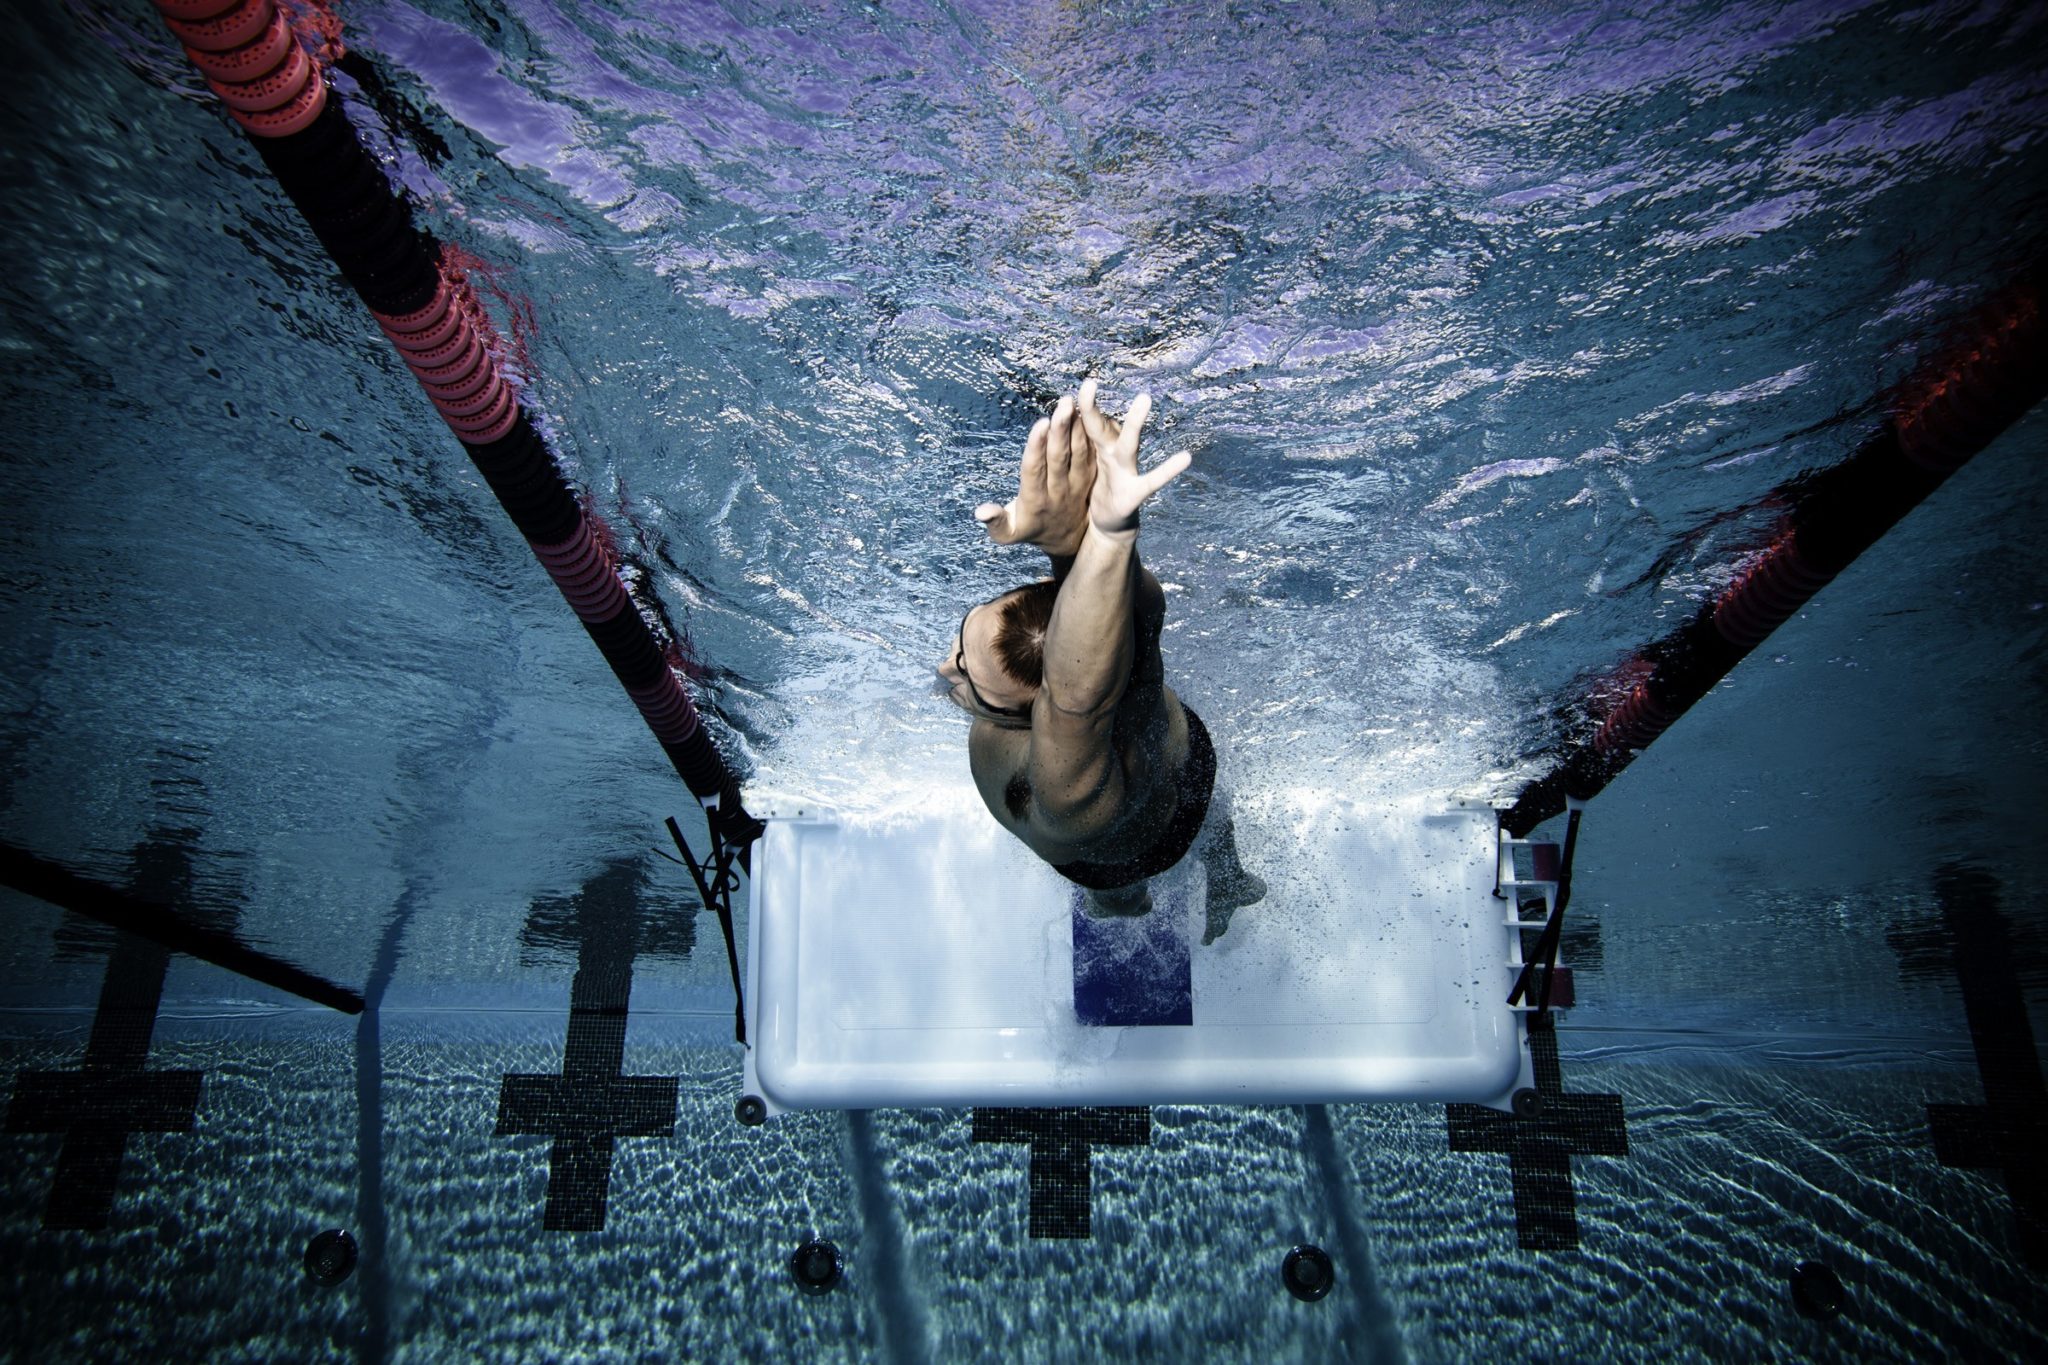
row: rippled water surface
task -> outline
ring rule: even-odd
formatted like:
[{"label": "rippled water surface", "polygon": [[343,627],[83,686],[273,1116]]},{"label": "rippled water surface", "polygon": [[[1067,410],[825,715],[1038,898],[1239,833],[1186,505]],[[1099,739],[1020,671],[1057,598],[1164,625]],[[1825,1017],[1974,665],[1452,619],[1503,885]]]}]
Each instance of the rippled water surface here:
[{"label": "rippled water surface", "polygon": [[[1155,393],[1154,455],[1189,448],[1196,464],[1150,516],[1143,551],[1170,590],[1169,663],[1179,689],[1227,732],[1226,761],[1250,781],[1511,793],[1561,738],[1585,685],[1722,584],[1773,523],[1775,488],[1843,457],[1876,422],[1883,389],[2035,249],[2048,83],[2030,7],[1746,5],[1533,12],[1450,6],[370,6],[346,13],[370,82],[338,82],[434,231],[483,258],[534,407],[709,671],[706,696],[760,787],[854,804],[960,777],[958,719],[922,691],[963,605],[1041,570],[1027,551],[990,548],[967,509],[1003,494],[1029,420],[1091,373],[1114,400]],[[27,565],[49,564],[69,513],[105,544],[154,529],[168,502],[198,564],[101,563],[106,606],[61,609],[190,642],[146,669],[157,695],[108,697],[109,723],[238,687],[258,709],[326,672],[336,718],[366,689],[401,697],[409,744],[352,736],[358,783],[416,819],[434,798],[389,788],[410,752],[491,729],[579,743],[606,725],[494,714],[546,691],[539,650],[503,629],[509,613],[550,608],[489,504],[284,206],[145,15],[84,5],[38,21],[51,62],[29,74],[38,136],[10,145],[17,231],[53,243],[9,279],[13,407],[29,429]],[[22,691],[61,643],[26,592],[12,597]],[[97,418],[92,451],[149,447],[154,486],[125,463],[55,459],[48,448]],[[232,654],[265,615],[298,627],[259,664]],[[633,799],[604,763],[580,824]],[[278,716],[280,748],[306,751],[298,716]],[[188,611],[139,611],[153,589]]]},{"label": "rippled water surface", "polygon": [[[1690,615],[1772,531],[1788,480],[1838,463],[1882,421],[1884,394],[2041,249],[2048,179],[2048,10],[2029,4],[448,3],[340,6],[353,54],[334,86],[430,229],[465,252],[555,449],[693,655],[699,706],[756,800],[876,809],[969,798],[962,718],[926,687],[966,605],[1043,571],[1026,550],[992,548],[969,509],[1007,496],[1029,423],[1089,375],[1116,406],[1155,397],[1149,460],[1187,448],[1195,464],[1147,513],[1142,554],[1168,589],[1167,669],[1218,739],[1254,867],[1312,858],[1277,820],[1283,794],[1510,796],[1585,726],[1581,702],[1632,650]],[[0,405],[0,836],[116,883],[140,878],[320,973],[422,1006],[561,1009],[569,958],[527,921],[608,867],[646,867],[649,903],[688,889],[648,852],[687,797],[529,553],[267,174],[140,0],[24,7],[0,59]],[[1645,1159],[1587,1197],[1607,1240],[1553,1290],[1501,1241],[1502,1194],[1446,1159],[1435,1111],[1285,1121],[1198,1110],[1159,1118],[1196,1215],[1142,1181],[1106,1236],[1128,1270],[1157,1220],[1228,1224],[1241,1195],[1278,1236],[1349,1236],[1380,1268],[1334,1337],[1436,1360],[1510,1348],[1487,1322],[1641,1282],[1683,1287],[1598,1329],[1557,1325],[1559,1358],[1630,1342],[1742,1358],[2039,1345],[2039,1281],[2012,1270],[1996,1179],[1970,1174],[1962,1232],[1923,1232],[1947,1194],[1890,1067],[1923,1099],[1974,1100],[1964,1008],[1938,968],[1934,868],[1965,864],[1997,875],[2034,1014],[2047,971],[2032,812],[2047,749],[2048,488],[2039,413],[2020,423],[1767,643],[1595,807],[1579,874],[1585,1034],[1566,1049],[1655,1119],[1635,1139]],[[782,1138],[762,1205],[826,1224],[885,1186],[909,1209],[908,1266],[854,1313],[845,1337],[901,1359],[915,1334],[1026,1333],[1038,1358],[1173,1357],[1183,1298],[1113,1313],[1071,1286],[1100,1264],[1001,1238],[987,1249],[1006,1294],[1061,1276],[1071,1287],[990,1318],[981,1273],[935,1235],[1024,1198],[926,1169],[957,1132],[918,1115]],[[1886,1294],[1929,1296],[1842,1337],[1782,1335],[1778,1249],[1855,1245]],[[14,900],[0,975],[20,1002],[89,1010],[101,963],[53,913]],[[488,1128],[488,1061],[426,1027],[392,1071],[392,1114]],[[639,979],[668,1006],[718,1008],[725,963],[679,929]],[[384,1319],[427,1354],[466,1331],[421,1252]],[[438,1237],[469,1174],[402,1143],[393,1160]],[[1846,1037],[1872,1078],[1804,1099],[1832,1048],[1758,1057],[1741,1038]],[[1218,1312],[1222,1359],[1331,1337]],[[1694,1272],[1727,1254],[1738,1321],[1725,1351],[1698,1343],[1716,1301]],[[882,1185],[803,1193],[843,1139]],[[1723,1112],[1694,1115],[1682,1095],[1707,1056],[1744,1072],[1707,1085]],[[1974,1277],[2024,1337],[1980,1332],[1965,1293]],[[227,978],[175,966],[171,998],[232,995]],[[705,1172],[658,1157],[634,1180],[710,1190]],[[1683,1212],[1723,1193],[1742,1234]],[[402,1098],[446,1082],[467,1119]],[[1299,1174],[1242,1174],[1275,1141]],[[692,1305],[724,1271],[715,1258],[681,1278]],[[1480,1313],[1466,1264],[1500,1270]],[[1641,1043],[1693,1029],[1721,1048]]]}]

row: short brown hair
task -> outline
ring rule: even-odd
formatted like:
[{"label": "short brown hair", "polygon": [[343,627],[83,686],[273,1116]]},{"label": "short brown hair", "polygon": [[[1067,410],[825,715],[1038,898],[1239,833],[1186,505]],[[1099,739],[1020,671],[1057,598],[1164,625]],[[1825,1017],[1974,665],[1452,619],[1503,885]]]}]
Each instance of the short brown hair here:
[{"label": "short brown hair", "polygon": [[1013,590],[991,601],[998,606],[998,623],[992,646],[998,662],[1011,679],[1020,685],[1039,688],[1043,680],[1043,645],[1060,586],[1054,581],[1038,581]]}]

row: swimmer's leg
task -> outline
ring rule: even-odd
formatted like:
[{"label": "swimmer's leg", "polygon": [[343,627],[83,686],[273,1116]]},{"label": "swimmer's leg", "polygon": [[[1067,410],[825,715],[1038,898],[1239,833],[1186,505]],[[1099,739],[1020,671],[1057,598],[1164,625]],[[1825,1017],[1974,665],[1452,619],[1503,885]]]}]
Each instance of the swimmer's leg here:
[{"label": "swimmer's leg", "polygon": [[1124,887],[1105,890],[1089,890],[1085,892],[1084,911],[1095,918],[1116,917],[1137,917],[1149,913],[1153,907],[1149,892],[1149,881],[1143,880]]},{"label": "swimmer's leg", "polygon": [[1243,867],[1235,844],[1234,817],[1226,795],[1219,790],[1215,799],[1221,802],[1220,816],[1212,835],[1204,844],[1201,855],[1208,877],[1208,886],[1204,946],[1212,942],[1226,932],[1235,911],[1262,900],[1268,890],[1264,880]]}]

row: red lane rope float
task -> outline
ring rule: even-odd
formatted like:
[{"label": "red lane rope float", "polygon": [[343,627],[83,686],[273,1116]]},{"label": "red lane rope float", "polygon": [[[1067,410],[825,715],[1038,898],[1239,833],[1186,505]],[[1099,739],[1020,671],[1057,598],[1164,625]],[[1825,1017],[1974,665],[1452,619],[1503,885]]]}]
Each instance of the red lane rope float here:
[{"label": "red lane rope float", "polygon": [[480,390],[470,396],[459,398],[435,396],[430,399],[453,427],[459,421],[468,421],[490,413],[512,399],[510,387],[499,374],[491,373]]},{"label": "red lane rope float", "polygon": [[160,16],[236,121],[253,135],[269,138],[284,137],[308,128],[326,106],[327,88],[321,69],[298,43],[273,0],[238,0],[221,10],[210,0],[155,0]]},{"label": "red lane rope float", "polygon": [[1677,719],[1680,710],[1673,710],[1658,699],[1647,680],[1635,688],[1603,723],[1592,740],[1593,747],[1603,752],[1645,747]]},{"label": "red lane rope float", "polygon": [[519,412],[514,389],[505,380],[462,295],[467,285],[449,283],[444,277],[428,305],[400,317],[372,311],[372,315],[451,429],[467,441],[483,444],[502,438],[510,429]]},{"label": "red lane rope float", "polygon": [[613,557],[587,518],[578,524],[577,534],[567,541],[553,545],[536,544],[531,547],[581,619],[595,624],[608,621],[632,605],[621,581]]},{"label": "red lane rope float", "polygon": [[305,93],[314,63],[295,42],[288,42],[286,56],[268,73],[252,79],[231,81],[208,79],[208,84],[230,109],[251,113],[267,112],[297,100]]},{"label": "red lane rope float", "polygon": [[488,353],[472,329],[459,332],[452,347],[438,348],[433,354],[440,362],[408,356],[406,362],[417,378],[430,385],[445,385],[457,383],[480,365],[491,370]]},{"label": "red lane rope float", "polygon": [[499,377],[498,371],[481,360],[468,375],[443,383],[420,379],[421,386],[438,406],[444,401],[460,401],[468,399],[488,386]]},{"label": "red lane rope float", "polygon": [[442,287],[437,288],[425,305],[403,314],[387,314],[371,311],[388,337],[403,345],[399,338],[425,335],[448,315],[452,301],[452,292],[443,280]]},{"label": "red lane rope float", "polygon": [[2010,361],[2010,355],[2038,341],[2041,313],[2039,297],[2023,292],[2003,302],[1974,343],[1900,402],[1894,424],[1901,452],[1915,465],[1938,475],[1950,474],[2030,405],[2014,406],[2010,385],[1999,385],[1986,376],[1996,376]]},{"label": "red lane rope float", "polygon": [[156,0],[155,7],[167,21],[194,22],[210,19],[238,6],[243,0]]},{"label": "red lane rope float", "polygon": [[202,18],[180,18],[175,16],[160,2],[157,7],[166,24],[187,48],[207,52],[226,52],[256,41],[277,14],[272,0],[238,0],[229,7]]},{"label": "red lane rope float", "polygon": [[[444,246],[441,262],[442,275],[462,290],[461,296],[491,351],[522,375],[533,373],[529,342],[536,325],[531,300],[502,281],[502,269],[452,243]],[[509,340],[498,333],[483,303],[482,294],[487,294],[501,307],[511,327]]]},{"label": "red lane rope float", "polygon": [[1637,651],[1604,686],[1627,689],[1617,704],[1602,708],[1607,691],[1586,701],[1585,710],[1602,718],[1591,737],[1563,748],[1550,771],[1523,789],[1501,819],[1503,829],[1518,838],[1565,809],[1566,798],[1590,799],[1766,637],[1893,525],[2048,393],[2048,336],[2041,303],[2048,272],[2034,265],[1995,294],[1963,330],[1963,340],[1929,358],[1888,400],[1892,417],[1840,464],[1788,484],[1777,495],[1790,509],[1775,541],[1748,562],[1731,585],[1683,626]]},{"label": "red lane rope float", "polygon": [[294,44],[293,32],[281,11],[273,11],[270,25],[255,39],[241,46],[217,52],[185,45],[186,55],[210,81],[233,82],[251,80],[276,69]]},{"label": "red lane rope float", "polygon": [[682,744],[698,732],[701,722],[678,678],[670,671],[649,688],[627,688],[629,694],[654,734],[665,743]]},{"label": "red lane rope float", "polygon": [[581,506],[503,368],[507,350],[470,282],[479,277],[511,308],[515,355],[523,372],[531,306],[501,290],[487,264],[421,230],[339,105],[330,102],[323,68],[343,54],[339,21],[322,0],[152,0],[164,21],[267,164],[471,459],[563,594],[679,772],[705,808],[714,834],[736,850],[743,868],[763,825],[745,811],[735,776],[704,729],[678,673],[693,670],[677,639],[660,639],[620,578],[618,556],[600,519]]},{"label": "red lane rope float", "polygon": [[463,314],[449,307],[452,293],[445,286],[435,295],[435,304],[422,311],[425,315],[416,314],[403,318],[391,318],[373,311],[372,315],[387,338],[401,351],[411,355],[437,350],[451,339],[464,321]]},{"label": "red lane rope float", "polygon": [[1712,623],[1724,639],[1741,650],[1750,650],[1836,576],[1809,564],[1799,555],[1796,536],[1789,531],[1747,567],[1717,600],[1712,610]]},{"label": "red lane rope float", "polygon": [[260,137],[283,137],[306,129],[317,119],[327,103],[327,86],[317,67],[310,68],[312,73],[302,93],[285,106],[262,113],[248,113],[230,110],[231,116],[249,132]]},{"label": "red lane rope float", "polygon": [[444,419],[465,443],[479,445],[488,444],[504,437],[520,419],[522,412],[513,388],[499,379],[493,406],[475,417],[457,416],[443,410]]}]

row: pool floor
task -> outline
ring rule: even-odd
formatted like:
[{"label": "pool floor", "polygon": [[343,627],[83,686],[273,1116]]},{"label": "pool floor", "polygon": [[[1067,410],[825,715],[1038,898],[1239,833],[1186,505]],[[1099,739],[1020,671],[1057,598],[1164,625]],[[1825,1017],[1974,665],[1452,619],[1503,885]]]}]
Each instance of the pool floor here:
[{"label": "pool floor", "polygon": [[[791,1114],[754,1129],[735,1121],[739,1060],[715,1015],[635,1013],[614,1080],[548,1088],[563,1075],[568,1012],[386,1010],[364,1038],[355,1019],[307,1010],[172,1005],[158,1018],[145,1071],[197,1074],[197,1100],[182,1121],[142,1102],[165,1084],[128,1081],[69,1133],[19,1131],[35,1078],[80,1071],[93,1019],[61,1011],[0,1015],[13,1095],[0,1217],[8,1284],[0,1336],[16,1359],[937,1361],[2024,1358],[2048,1352],[2043,1281],[2000,1171],[1945,1168],[1930,1142],[1927,1104],[1982,1101],[1968,1042],[1871,1052],[1869,1042],[1802,1041],[1808,1060],[1788,1061],[1779,1042],[1558,1029],[1560,1091],[1545,1117],[1526,1124],[1421,1104],[1274,1107],[1161,1106],[1138,1114],[1142,1144],[1095,1144],[1085,1159],[1084,1236],[1032,1236],[1033,1198],[1072,1197],[1073,1145],[979,1140],[970,1110]],[[98,1230],[45,1226],[107,1172],[78,1155],[125,1123],[127,1133]],[[351,1231],[363,1257],[338,1287],[315,1284],[301,1264],[308,1241],[328,1227]],[[1337,1270],[1327,1298],[1299,1302],[1282,1285],[1281,1260],[1296,1244],[1320,1245]],[[1788,1277],[1804,1261],[1837,1274],[1847,1307],[1831,1321],[1801,1316]],[[800,1293],[788,1263],[813,1238],[839,1248],[844,1278],[826,1294]],[[667,1125],[633,1117],[672,1093]]]}]

